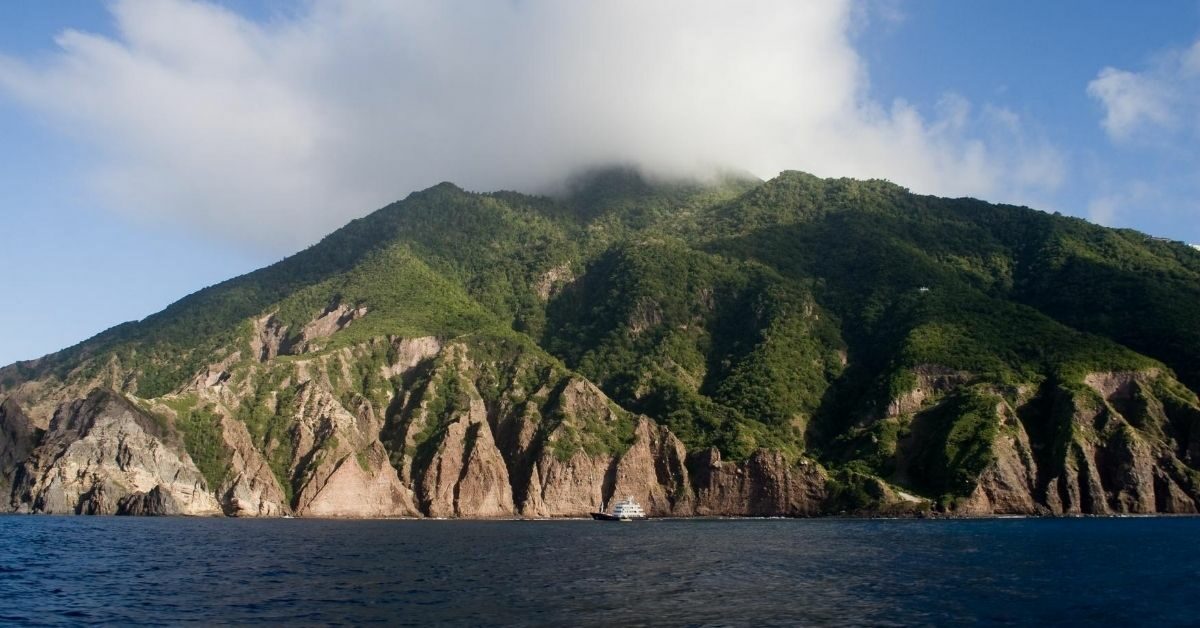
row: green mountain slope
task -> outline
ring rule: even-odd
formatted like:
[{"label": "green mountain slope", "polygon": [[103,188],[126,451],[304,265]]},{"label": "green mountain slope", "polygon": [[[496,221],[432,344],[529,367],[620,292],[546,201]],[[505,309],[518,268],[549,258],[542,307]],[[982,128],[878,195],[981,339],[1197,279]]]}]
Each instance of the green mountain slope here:
[{"label": "green mountain slope", "polygon": [[[240,489],[231,468],[243,445],[271,468],[279,513],[308,506],[351,457],[369,475],[385,470],[414,495],[411,510],[463,516],[498,513],[575,512],[550,505],[554,459],[579,471],[598,459],[597,485],[614,491],[635,448],[650,447],[658,469],[647,482],[670,495],[660,512],[824,512],[933,506],[960,512],[1193,512],[1200,503],[1200,252],[1183,245],[1024,208],[921,196],[884,181],[825,180],[792,171],[764,183],[733,175],[709,184],[652,181],[631,170],[611,169],[578,178],[563,198],[471,193],[443,183],[351,223],[308,249],[265,269],[207,288],[138,323],[125,324],[52,356],[0,369],[0,392],[45,430],[59,406],[100,387],[117,390],[174,429],[219,502]],[[451,445],[464,449],[455,463],[461,482],[477,473],[473,506],[460,506],[462,486],[446,489],[435,481]],[[802,476],[822,486],[818,493],[773,505],[757,497],[760,483],[799,482]],[[17,489],[41,467],[14,465],[5,472]],[[754,506],[727,507],[718,495],[738,491]],[[744,477],[736,491],[719,469],[732,463]],[[429,350],[406,359],[418,338]]]}]

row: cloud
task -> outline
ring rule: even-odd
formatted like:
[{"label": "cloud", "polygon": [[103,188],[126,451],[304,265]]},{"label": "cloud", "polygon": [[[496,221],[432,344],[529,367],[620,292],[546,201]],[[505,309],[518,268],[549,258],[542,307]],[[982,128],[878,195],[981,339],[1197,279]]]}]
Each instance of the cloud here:
[{"label": "cloud", "polygon": [[[1171,50],[1157,56],[1146,69],[1136,72],[1110,67],[1103,68],[1087,86],[1087,94],[1101,104],[1105,112],[1101,124],[1112,140],[1122,142],[1149,138],[1169,141],[1171,132],[1182,130],[1194,132],[1200,130],[1200,40],[1185,50]],[[1169,132],[1167,136],[1155,135],[1163,131]]]},{"label": "cloud", "polygon": [[1110,226],[1136,226],[1149,232],[1180,238],[1195,238],[1200,205],[1195,200],[1200,192],[1200,155],[1196,142],[1200,133],[1200,39],[1187,48],[1158,51],[1142,68],[1135,70],[1104,67],[1088,85],[1086,92],[1102,106],[1104,114],[1100,124],[1119,151],[1114,157],[1125,162],[1118,170],[1104,169],[1093,176],[1095,193],[1088,206],[1089,216],[1095,221]]},{"label": "cloud", "polygon": [[1065,167],[1061,153],[1029,131],[1015,113],[948,95],[934,112],[924,113],[906,102],[880,103],[870,97],[868,70],[852,45],[861,5],[845,0],[734,2],[703,0],[568,2],[545,0],[482,3],[463,0],[377,0],[313,2],[288,15],[257,23],[217,5],[186,0],[118,0],[111,5],[116,35],[109,37],[74,31],[60,33],[57,53],[38,61],[0,56],[0,88],[89,149],[88,178],[107,207],[139,219],[186,225],[218,237],[285,251],[310,242],[355,216],[438,181],[451,180],[471,189],[547,190],[575,171],[604,162],[633,162],[661,175],[695,175],[728,166],[766,177],[794,167],[827,176],[885,177],[927,193],[1015,199],[1057,187]]},{"label": "cloud", "polygon": [[1102,125],[1113,140],[1126,140],[1143,126],[1171,126],[1175,120],[1170,102],[1173,98],[1168,84],[1155,78],[1106,66],[1088,86],[1087,92],[1091,97],[1101,102],[1105,109]]}]

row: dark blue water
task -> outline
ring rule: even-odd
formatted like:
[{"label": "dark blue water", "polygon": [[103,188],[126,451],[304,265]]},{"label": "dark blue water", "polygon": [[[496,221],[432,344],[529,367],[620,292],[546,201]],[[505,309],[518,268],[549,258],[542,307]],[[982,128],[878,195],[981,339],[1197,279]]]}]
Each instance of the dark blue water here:
[{"label": "dark blue water", "polygon": [[971,521],[739,520],[656,521],[622,524],[585,521],[523,522],[159,519],[0,516],[0,622],[45,624],[132,623],[403,624],[654,625],[939,624],[1087,624],[1200,625],[1200,518]]}]

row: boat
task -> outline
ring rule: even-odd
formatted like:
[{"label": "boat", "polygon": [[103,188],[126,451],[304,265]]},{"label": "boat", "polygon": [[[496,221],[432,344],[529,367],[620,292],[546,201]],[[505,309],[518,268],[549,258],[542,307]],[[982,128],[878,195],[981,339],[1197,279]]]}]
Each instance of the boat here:
[{"label": "boat", "polygon": [[592,518],[596,520],[613,521],[632,521],[636,519],[642,519],[647,518],[643,509],[631,496],[616,504],[613,508],[611,513],[605,512],[595,512],[591,513]]}]

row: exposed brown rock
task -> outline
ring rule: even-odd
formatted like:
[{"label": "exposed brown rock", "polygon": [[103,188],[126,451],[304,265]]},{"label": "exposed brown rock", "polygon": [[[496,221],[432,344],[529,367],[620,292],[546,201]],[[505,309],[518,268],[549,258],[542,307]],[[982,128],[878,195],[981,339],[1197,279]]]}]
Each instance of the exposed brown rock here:
[{"label": "exposed brown rock", "polygon": [[294,453],[291,464],[292,476],[299,479],[296,490],[295,507],[296,514],[305,516],[382,517],[412,516],[416,514],[410,490],[402,484],[378,442],[380,426],[377,420],[352,414],[319,381],[309,381],[301,387],[290,444]]},{"label": "exposed brown rock", "polygon": [[119,500],[115,514],[127,516],[169,516],[181,514],[181,510],[169,490],[165,486],[159,485],[145,493],[141,492],[130,493]]},{"label": "exposed brown rock", "polygon": [[183,451],[179,437],[166,425],[140,410],[118,393],[97,389],[86,398],[59,408],[41,444],[20,469],[13,497],[39,513],[114,514],[120,499],[129,493],[146,492],[162,484],[170,492],[184,514],[209,514],[219,512],[219,505],[188,455]]},{"label": "exposed brown rock", "polygon": [[558,455],[549,450],[543,450],[531,476],[527,493],[529,497],[522,514],[539,517],[586,516],[591,512],[600,511],[605,505],[605,480],[612,460],[608,458],[594,458],[577,449],[567,460],[561,460]]},{"label": "exposed brown rock", "polygon": [[437,355],[442,347],[440,342],[437,338],[431,336],[415,338],[390,338],[389,342],[394,350],[395,358],[394,362],[381,367],[381,375],[385,378],[390,378],[407,372],[421,363]]},{"label": "exposed brown rock", "polygon": [[285,495],[268,464],[253,443],[245,425],[239,421],[223,417],[221,422],[222,436],[225,444],[231,452],[230,468],[222,485],[217,491],[223,510],[226,515],[244,517],[262,517],[279,516],[290,512]]},{"label": "exposed brown rock", "polygon": [[[297,511],[306,516],[359,518],[366,517],[410,517],[419,515],[412,504],[411,490],[401,484],[393,469],[387,463],[380,452],[374,455],[358,454],[344,456],[333,465],[333,469],[320,484],[314,484],[312,490],[303,494]],[[361,460],[367,460],[365,468]]]},{"label": "exposed brown rock", "polygon": [[546,301],[561,291],[563,287],[571,283],[574,279],[574,274],[569,263],[565,263],[548,270],[539,276],[533,287],[535,292],[542,301]]},{"label": "exposed brown rock", "polygon": [[14,474],[19,466],[33,451],[37,443],[38,431],[13,399],[5,399],[0,405],[0,494],[6,502],[10,493]]},{"label": "exposed brown rock", "polygon": [[[447,401],[456,404],[466,398],[466,407],[453,406],[449,417],[430,417],[427,405],[419,410],[421,417],[410,425],[408,442],[412,444],[419,427],[422,431],[432,422],[439,422],[432,442],[422,443],[429,452],[428,463],[414,470],[415,489],[422,511],[433,517],[501,517],[515,515],[515,510],[507,466],[497,446],[483,400],[469,379],[461,377],[459,371],[470,368],[461,347],[453,347],[446,357],[441,382],[453,377],[460,392],[460,399]],[[426,462],[413,459],[414,463]]]},{"label": "exposed brown rock", "polygon": [[668,429],[659,427],[647,418],[642,417],[638,422],[633,445],[619,459],[615,469],[613,487],[607,496],[610,502],[628,496],[637,499],[649,516],[690,515],[694,508],[686,462],[686,451],[682,443]]},{"label": "exposed brown rock", "polygon": [[1134,392],[1134,388],[1137,383],[1153,379],[1159,375],[1159,371],[1155,369],[1150,369],[1145,371],[1135,372],[1126,371],[1122,372],[1096,372],[1087,374],[1083,379],[1083,383],[1094,390],[1106,400],[1111,401],[1130,398]]},{"label": "exposed brown rock", "polygon": [[1036,500],[1038,473],[1029,437],[1024,427],[1005,404],[998,404],[997,409],[997,419],[1002,429],[993,444],[993,461],[981,475],[975,490],[968,498],[957,505],[955,512],[959,514],[1010,514],[1033,515],[1043,510]]},{"label": "exposed brown rock", "polygon": [[791,465],[780,452],[759,449],[744,463],[723,462],[716,448],[693,455],[688,461],[696,491],[696,515],[742,516],[809,516],[819,514],[826,496],[827,477],[822,469],[814,463],[805,459]]},{"label": "exposed brown rock", "polygon": [[286,353],[291,354],[299,354],[320,349],[317,341],[327,338],[349,326],[353,322],[367,314],[368,309],[362,306],[353,308],[345,304],[335,303],[326,308],[322,313],[303,327],[296,338],[289,342]]},{"label": "exposed brown rock", "polygon": [[962,384],[969,379],[970,374],[936,365],[921,365],[912,370],[917,382],[912,390],[890,401],[885,413],[886,417],[893,417],[918,411],[930,399],[943,394]]},{"label": "exposed brown rock", "polygon": [[251,353],[261,362],[266,362],[285,352],[288,332],[287,328],[280,323],[273,313],[253,320],[253,334],[250,341]]},{"label": "exposed brown rock", "polygon": [[[650,419],[628,414],[585,378],[547,368],[529,356],[503,363],[477,364],[467,344],[433,338],[382,338],[281,362],[273,358],[289,351],[286,331],[266,317],[256,332],[270,363],[246,366],[235,351],[197,376],[180,395],[194,395],[221,415],[221,435],[231,459],[221,487],[207,487],[169,421],[143,410],[139,404],[169,416],[170,399],[148,402],[103,389],[58,409],[43,439],[13,398],[0,404],[0,472],[9,467],[14,508],[42,512],[106,514],[172,512],[171,500],[183,514],[223,513],[235,516],[434,517],[584,516],[628,495],[638,500],[651,516],[807,516],[827,512],[827,475],[817,463],[761,449],[740,463],[723,461],[716,450],[689,453],[673,433]],[[1189,512],[1200,510],[1200,481],[1184,462],[1195,435],[1190,428],[1195,399],[1174,396],[1169,407],[1157,396],[1164,373],[1154,371],[1090,374],[1078,385],[1057,388],[1054,411],[1034,407],[1028,421],[1067,421],[1033,431],[1009,404],[1029,403],[1030,385],[997,392],[996,433],[989,460],[970,493],[945,503],[958,515]],[[925,365],[917,370],[917,386],[888,409],[900,421],[968,381],[965,373]],[[269,372],[280,367],[292,370],[271,380],[267,407],[282,414],[286,429],[270,432],[265,443],[256,443],[235,412]],[[881,508],[917,510],[924,502],[877,478],[868,476]],[[303,333],[318,341],[360,315],[338,305],[318,317]],[[388,355],[378,374],[390,391],[346,391],[346,383],[362,380],[355,363]],[[892,481],[910,486],[903,459]],[[1064,446],[1040,441],[1066,433]],[[507,389],[489,389],[501,373]],[[280,408],[271,400],[285,396],[295,400]],[[268,458],[284,466],[274,472]]]}]

